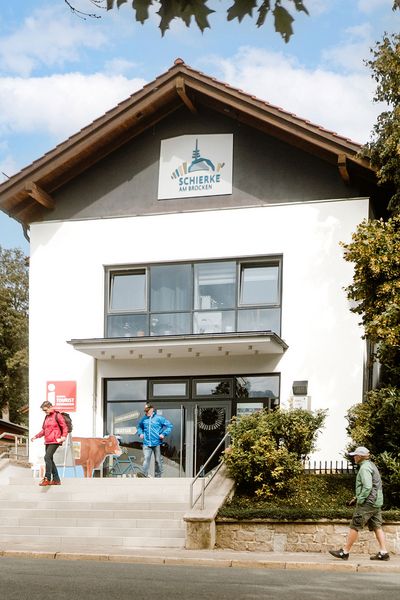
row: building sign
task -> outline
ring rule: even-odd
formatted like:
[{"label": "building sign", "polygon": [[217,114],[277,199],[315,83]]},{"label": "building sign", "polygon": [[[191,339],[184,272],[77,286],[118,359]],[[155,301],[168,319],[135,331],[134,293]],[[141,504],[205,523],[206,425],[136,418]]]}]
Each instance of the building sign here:
[{"label": "building sign", "polygon": [[165,199],[232,194],[233,134],[211,134],[209,135],[186,135],[161,141],[159,172],[158,195],[159,200]]},{"label": "building sign", "polygon": [[76,381],[48,381],[46,385],[46,400],[52,403],[58,411],[76,412]]}]

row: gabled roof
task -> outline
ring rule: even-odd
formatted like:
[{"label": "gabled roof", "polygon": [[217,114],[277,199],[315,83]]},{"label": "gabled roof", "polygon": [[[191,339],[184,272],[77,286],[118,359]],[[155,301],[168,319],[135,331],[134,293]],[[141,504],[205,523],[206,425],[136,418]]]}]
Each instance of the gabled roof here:
[{"label": "gabled roof", "polygon": [[0,185],[0,209],[25,225],[41,218],[55,206],[52,193],[95,163],[184,105],[195,115],[199,106],[205,106],[248,125],[337,166],[342,177],[346,181],[353,177],[375,183],[375,173],[367,160],[357,157],[362,146],[350,140],[309,122],[268,103],[195,70],[184,63],[181,59],[177,59],[171,68],[128,98],[9,179]]}]

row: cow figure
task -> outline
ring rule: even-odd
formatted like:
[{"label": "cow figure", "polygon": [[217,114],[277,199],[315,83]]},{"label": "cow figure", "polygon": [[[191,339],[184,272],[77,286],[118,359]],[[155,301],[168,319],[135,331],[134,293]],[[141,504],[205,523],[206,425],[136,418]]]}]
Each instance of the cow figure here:
[{"label": "cow figure", "polygon": [[92,438],[72,437],[75,459],[75,464],[83,466],[84,477],[92,478],[93,474],[93,470],[99,468],[103,463],[106,457],[110,455],[120,456],[122,452],[117,439],[114,435],[103,438]]}]

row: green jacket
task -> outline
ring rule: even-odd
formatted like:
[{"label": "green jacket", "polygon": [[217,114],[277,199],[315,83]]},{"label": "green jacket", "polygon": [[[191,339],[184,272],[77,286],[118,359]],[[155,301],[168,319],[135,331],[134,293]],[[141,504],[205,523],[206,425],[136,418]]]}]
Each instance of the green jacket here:
[{"label": "green jacket", "polygon": [[375,464],[368,459],[361,462],[356,477],[356,496],[358,505],[370,504],[374,507],[378,508],[383,505],[383,497],[381,477]]}]

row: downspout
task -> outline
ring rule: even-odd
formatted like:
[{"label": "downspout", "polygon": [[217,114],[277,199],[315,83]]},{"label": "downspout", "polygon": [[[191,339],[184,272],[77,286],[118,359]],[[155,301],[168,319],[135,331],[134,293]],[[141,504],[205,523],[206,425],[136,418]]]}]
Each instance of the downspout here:
[{"label": "downspout", "polygon": [[93,391],[92,398],[93,396],[92,413],[92,437],[96,437],[96,432],[97,410],[97,389],[98,367],[98,363],[97,358],[94,357],[93,362]]}]

